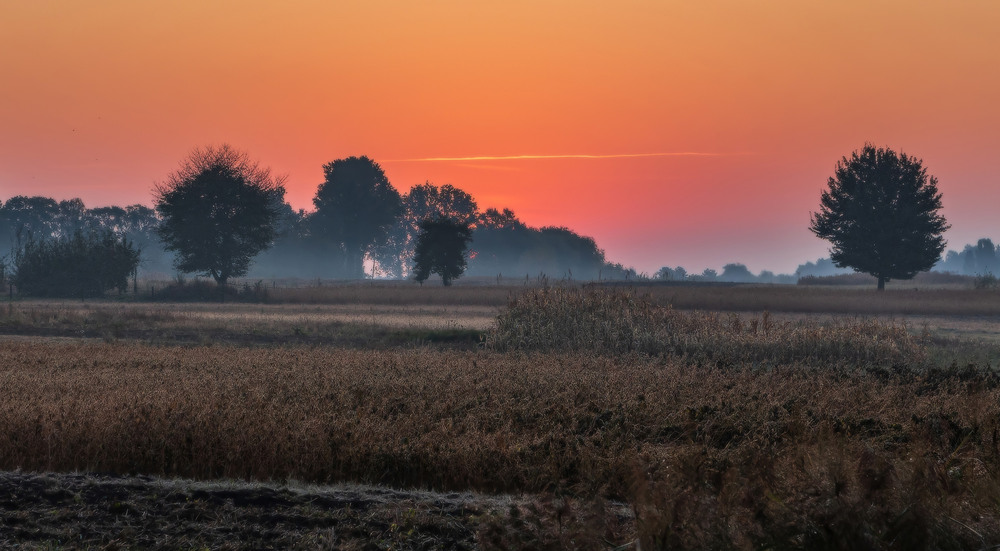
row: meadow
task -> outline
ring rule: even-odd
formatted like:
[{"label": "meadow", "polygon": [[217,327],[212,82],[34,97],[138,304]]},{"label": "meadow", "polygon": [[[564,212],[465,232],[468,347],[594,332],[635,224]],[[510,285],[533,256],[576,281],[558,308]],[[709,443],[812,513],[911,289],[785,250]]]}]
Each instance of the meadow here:
[{"label": "meadow", "polygon": [[[99,472],[133,476],[327,485],[348,482],[401,489],[478,493],[446,521],[424,524],[411,516],[405,532],[398,509],[382,527],[359,533],[383,548],[719,549],[986,549],[1000,540],[1000,379],[995,371],[1000,293],[962,288],[866,290],[763,286],[653,286],[634,289],[604,286],[465,285],[452,288],[362,284],[271,290],[265,302],[175,303],[124,300],[78,301],[12,301],[0,311],[0,469],[45,473]],[[291,546],[295,533],[275,544],[249,539],[242,548]],[[87,544],[101,547],[120,535],[96,534]],[[427,537],[460,524],[463,536]],[[342,528],[338,548],[357,546]],[[67,544],[56,534],[38,545]]]}]

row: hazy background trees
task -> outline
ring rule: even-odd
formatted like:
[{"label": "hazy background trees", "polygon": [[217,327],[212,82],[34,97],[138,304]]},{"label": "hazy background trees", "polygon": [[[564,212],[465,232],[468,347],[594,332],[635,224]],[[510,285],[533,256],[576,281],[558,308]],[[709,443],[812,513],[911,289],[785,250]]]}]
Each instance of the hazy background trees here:
[{"label": "hazy background trees", "polygon": [[102,207],[87,209],[80,199],[59,201],[46,197],[15,196],[0,205],[0,259],[13,260],[15,251],[24,245],[29,237],[38,240],[50,240],[70,237],[78,230],[85,232],[109,230],[116,238],[125,238],[141,253],[140,272],[168,274],[172,271],[170,255],[165,251],[155,230],[160,220],[152,208],[142,205]]},{"label": "hazy background trees", "polygon": [[962,251],[949,250],[941,261],[935,266],[935,270],[967,275],[982,275],[991,274],[996,275],[1000,274],[1000,246],[995,245],[990,238],[981,238],[974,244],[965,245]]},{"label": "hazy background trees", "polygon": [[592,238],[579,235],[568,228],[556,227],[532,228],[520,221],[510,209],[489,209],[480,216],[473,234],[471,257],[468,270],[469,275],[518,277],[544,274],[550,277],[589,280],[605,277],[611,278],[616,269],[606,261],[604,251],[600,249]]},{"label": "hazy background trees", "polygon": [[[594,240],[563,227],[530,227],[507,208],[491,208],[481,211],[474,196],[452,185],[419,184],[399,195],[376,163],[365,156],[337,160],[324,167],[327,178],[317,191],[314,204],[323,206],[311,212],[292,208],[278,193],[271,203],[274,212],[271,245],[249,261],[247,275],[256,278],[294,278],[317,279],[371,277],[407,278],[413,275],[412,264],[420,222],[442,215],[468,223],[472,235],[467,258],[466,276],[517,278],[545,276],[553,279],[598,280],[630,280],[648,277],[660,280],[707,282],[794,283],[798,277],[834,275],[853,271],[836,265],[830,257],[800,264],[793,275],[751,272],[746,265],[735,262],[694,274],[680,266],[664,266],[650,276],[609,260]],[[0,203],[0,260],[6,258],[8,269],[15,250],[30,236],[40,240],[70,237],[77,231],[110,231],[114,236],[127,239],[141,254],[140,277],[169,278],[173,272],[172,255],[165,250],[157,231],[164,219],[152,208],[142,205],[87,208],[79,198],[59,201],[51,198],[17,196]],[[935,270],[970,275],[998,272],[1000,253],[992,240],[985,238],[936,260]],[[350,225],[366,207],[380,214],[359,229]],[[347,261],[348,242],[354,242],[354,256]]]},{"label": "hazy background trees", "polygon": [[[84,208],[78,217],[61,215],[59,205],[84,205],[79,199],[60,201],[45,197],[19,197],[0,203],[0,259],[12,260],[19,229],[23,241],[29,233],[43,240],[71,234],[78,229],[85,231],[109,229],[118,237],[126,237],[141,253],[139,277],[169,278],[174,272],[171,254],[164,250],[155,229],[160,221],[155,209],[142,205]],[[555,234],[526,226],[510,209],[490,208],[478,214],[475,226],[466,275],[518,277],[534,277],[542,273],[541,265],[532,264],[530,251],[537,242]],[[273,246],[254,258],[248,276],[256,278],[338,278],[341,260],[322,256],[309,232],[310,213],[302,209],[296,210],[283,200],[280,204]],[[1000,252],[990,238],[983,238],[958,250],[949,250],[934,267],[935,271],[965,275],[998,274]],[[592,240],[577,236],[590,270],[574,265],[570,258],[557,258],[558,270],[545,273],[551,277],[565,277],[571,270],[575,279],[622,279],[638,277],[634,270],[607,262]],[[803,276],[825,276],[853,273],[850,268],[838,268],[829,257],[799,264],[794,274],[774,274],[764,271],[755,276],[754,283],[792,283]],[[657,280],[688,281],[708,281],[704,274],[691,274],[683,267],[664,266],[650,276]],[[710,281],[725,281],[726,270],[724,266]],[[391,277],[380,265],[379,276]]]}]

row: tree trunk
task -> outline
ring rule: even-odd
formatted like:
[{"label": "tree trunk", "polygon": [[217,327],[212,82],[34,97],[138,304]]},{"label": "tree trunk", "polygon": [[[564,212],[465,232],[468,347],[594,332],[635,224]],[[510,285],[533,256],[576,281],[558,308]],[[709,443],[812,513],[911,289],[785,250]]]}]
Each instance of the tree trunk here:
[{"label": "tree trunk", "polygon": [[883,276],[878,276],[878,283],[877,290],[879,291],[883,291],[885,290],[885,286],[886,278]]},{"label": "tree trunk", "polygon": [[218,286],[222,286],[226,285],[228,279],[228,275],[223,273],[217,272],[213,270],[211,274],[213,278],[216,282]]},{"label": "tree trunk", "polygon": [[364,251],[345,251],[343,266],[343,270],[341,276],[347,279],[364,279],[365,275],[364,270]]}]

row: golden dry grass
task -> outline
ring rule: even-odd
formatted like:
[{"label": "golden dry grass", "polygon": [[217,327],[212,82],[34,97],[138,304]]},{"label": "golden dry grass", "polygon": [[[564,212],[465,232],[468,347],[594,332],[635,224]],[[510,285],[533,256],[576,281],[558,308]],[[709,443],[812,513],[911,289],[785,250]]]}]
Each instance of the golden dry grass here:
[{"label": "golden dry grass", "polygon": [[[0,333],[21,337],[0,339],[0,468],[156,474],[211,479],[226,477],[261,480],[354,481],[433,489],[532,492],[551,497],[485,521],[477,542],[485,548],[603,548],[609,533],[621,533],[601,499],[624,498],[634,509],[643,548],[965,549],[1000,540],[1000,381],[987,365],[958,369],[940,354],[949,346],[996,352],[994,314],[897,314],[915,299],[905,294],[784,288],[774,294],[787,312],[747,314],[761,304],[747,288],[652,288],[622,292],[600,287],[503,290],[510,307],[499,312],[475,287],[434,288],[396,304],[361,302],[385,290],[361,285],[332,302],[259,304],[22,301],[0,307]],[[428,336],[454,332],[477,338],[485,330],[487,349],[441,350],[418,345]],[[807,314],[810,308],[835,303],[870,309],[889,322],[839,313]],[[954,311],[981,298],[987,312],[993,294],[962,290]],[[667,292],[687,292],[693,311],[666,307],[678,297]],[[943,310],[935,301],[950,295],[936,289],[924,311]],[[926,329],[891,320],[932,320]],[[727,304],[727,312],[703,311],[705,304]],[[880,296],[889,296],[883,304],[863,305]],[[102,338],[88,341],[66,339],[81,335]]]},{"label": "golden dry grass", "polygon": [[1000,318],[1000,292],[967,288],[891,288],[881,293],[869,288],[848,288],[776,285],[704,286],[663,286],[640,287],[643,292],[648,292],[655,303],[678,308],[717,311],[752,311],[828,313],[875,316],[898,315],[992,316]]},{"label": "golden dry grass", "polygon": [[[857,287],[738,284],[682,284],[639,282],[583,284],[557,281],[553,286],[624,289],[634,289],[641,294],[648,294],[654,303],[686,310],[826,313],[862,315],[929,315],[1000,316],[1000,290],[975,290],[969,286],[924,286],[903,281],[891,283],[886,292],[878,293],[873,288]],[[489,280],[478,280],[450,287],[427,284],[420,286],[413,282],[324,282],[320,285],[297,282],[292,287],[286,282],[274,282],[274,288],[262,283],[267,292],[266,303],[313,304],[481,306],[503,307],[511,299],[524,292],[544,286],[544,282],[503,280],[498,286]],[[168,282],[151,282],[140,286],[141,298],[148,298],[148,286],[162,288]],[[257,282],[246,282],[251,286]]]},{"label": "golden dry grass", "polygon": [[395,328],[447,328],[484,329],[491,325],[499,310],[495,307],[476,305],[454,305],[328,304],[166,303],[144,303],[96,301],[31,300],[9,303],[0,309],[0,323],[10,325],[17,323],[39,326],[67,326],[105,323],[109,321],[166,330],[182,328],[209,330],[224,327],[250,332],[269,328],[303,326],[339,323],[360,323]]},{"label": "golden dry grass", "polygon": [[686,312],[654,304],[650,296],[617,289],[591,288],[581,289],[550,287],[526,292],[512,300],[485,336],[485,346],[495,350],[589,351],[599,354],[635,353],[682,356],[693,362],[705,362],[720,366],[747,365],[775,365],[802,362],[818,365],[922,365],[926,350],[904,326],[860,319],[837,319],[824,324],[802,319],[797,323],[776,321],[768,312],[747,318],[734,313]]},{"label": "golden dry grass", "polygon": [[[677,360],[633,356],[603,357],[586,354],[515,354],[420,350],[377,351],[303,347],[180,347],[117,343],[53,344],[2,342],[0,350],[0,468],[134,472],[212,478],[346,480],[441,489],[548,492],[626,498],[634,504],[646,542],[673,548],[757,547],[768,541],[825,543],[815,533],[825,522],[863,538],[883,538],[891,529],[924,530],[928,542],[976,543],[975,533],[998,539],[1000,392],[996,375],[973,371],[921,372],[789,366],[767,370],[699,368]],[[874,548],[901,548],[881,543]]]}]

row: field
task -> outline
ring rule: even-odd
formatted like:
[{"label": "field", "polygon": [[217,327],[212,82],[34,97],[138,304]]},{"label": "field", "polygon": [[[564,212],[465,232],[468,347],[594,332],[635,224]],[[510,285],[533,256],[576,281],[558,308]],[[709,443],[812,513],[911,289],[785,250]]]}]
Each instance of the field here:
[{"label": "field", "polygon": [[380,548],[755,549],[986,549],[1000,541],[1000,378],[993,369],[1000,357],[1000,292],[956,288],[887,290],[762,286],[600,286],[470,285],[451,288],[361,284],[272,289],[257,302],[49,301],[14,300],[0,309],[0,470],[0,545],[42,548]]}]

